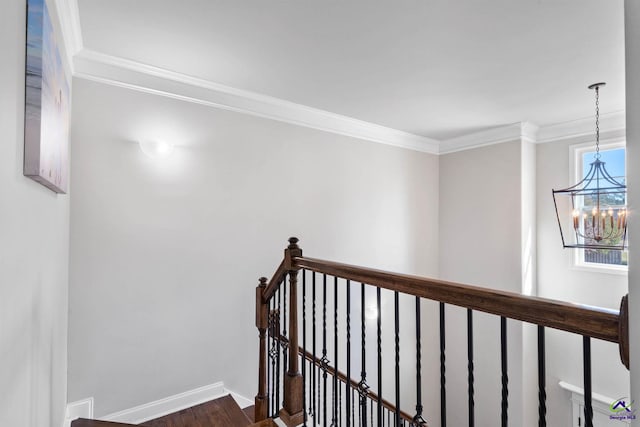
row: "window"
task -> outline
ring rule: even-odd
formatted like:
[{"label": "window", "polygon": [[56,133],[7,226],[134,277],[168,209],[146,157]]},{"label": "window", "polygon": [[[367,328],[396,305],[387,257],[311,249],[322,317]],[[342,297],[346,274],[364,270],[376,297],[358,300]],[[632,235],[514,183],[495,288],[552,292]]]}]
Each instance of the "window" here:
[{"label": "window", "polygon": [[[581,267],[590,267],[627,272],[628,250],[623,251],[602,249],[578,249],[576,253],[575,265]],[[614,143],[600,144],[600,160],[606,163],[606,169],[615,180],[622,183],[626,183],[626,151],[624,141]],[[595,158],[596,152],[595,145],[572,146],[574,162],[574,182],[580,181],[586,174]],[[626,201],[618,197],[606,202],[614,211],[626,205]],[[591,202],[587,200],[585,205]]]}]

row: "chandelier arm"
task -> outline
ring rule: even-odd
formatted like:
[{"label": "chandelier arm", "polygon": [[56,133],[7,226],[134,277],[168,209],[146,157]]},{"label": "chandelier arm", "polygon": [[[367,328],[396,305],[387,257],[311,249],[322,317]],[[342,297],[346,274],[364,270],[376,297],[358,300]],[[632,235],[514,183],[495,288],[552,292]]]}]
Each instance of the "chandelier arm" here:
[{"label": "chandelier arm", "polygon": [[574,185],[561,190],[554,190],[557,192],[570,192],[574,189],[579,188],[584,184],[585,189],[591,182],[596,172],[596,167],[594,166],[595,162],[593,163],[592,163],[589,170],[583,179],[576,184]]},{"label": "chandelier arm", "polygon": [[624,187],[626,190],[626,185],[619,182],[613,177],[612,177],[603,165],[602,168],[602,172],[605,178],[605,180],[612,184],[616,186]]}]

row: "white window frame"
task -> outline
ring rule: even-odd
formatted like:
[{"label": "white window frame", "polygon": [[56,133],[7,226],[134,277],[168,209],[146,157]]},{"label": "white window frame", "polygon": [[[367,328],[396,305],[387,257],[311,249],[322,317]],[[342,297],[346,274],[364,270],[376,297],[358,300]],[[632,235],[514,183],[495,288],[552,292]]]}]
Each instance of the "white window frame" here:
[{"label": "white window frame", "polygon": [[[579,248],[574,251],[573,264],[573,269],[587,271],[623,275],[628,275],[628,265],[620,265],[593,263],[584,262],[584,249]],[[595,143],[589,142],[587,143],[577,144],[569,146],[570,152],[570,183],[577,183],[583,179],[582,172],[582,158],[585,152],[595,151]],[[623,138],[618,138],[600,141],[600,151],[606,151],[614,149],[625,148],[625,175],[627,170],[626,140]]]}]

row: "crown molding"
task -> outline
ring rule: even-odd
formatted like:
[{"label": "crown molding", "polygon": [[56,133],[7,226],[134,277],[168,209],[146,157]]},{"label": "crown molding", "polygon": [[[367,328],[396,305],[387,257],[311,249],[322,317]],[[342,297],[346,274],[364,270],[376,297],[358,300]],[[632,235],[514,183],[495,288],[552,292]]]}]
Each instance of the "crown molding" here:
[{"label": "crown molding", "polygon": [[441,141],[439,154],[446,154],[507,142],[518,140],[524,140],[530,142],[535,142],[539,128],[534,123],[528,122],[519,122],[504,126],[490,129]]},{"label": "crown molding", "polygon": [[[434,154],[446,154],[520,139],[528,142],[541,143],[572,139],[585,139],[593,136],[594,128],[593,118],[586,118],[540,127],[530,122],[520,122],[441,141],[280,99],[223,85],[206,80],[122,58],[109,55],[84,48],[78,4],[78,0],[48,0],[54,3],[59,20],[67,59],[73,75],[80,78],[204,105],[252,115],[378,143]],[[600,115],[600,127],[602,135],[624,136],[626,123],[624,110]]]},{"label": "crown molding", "polygon": [[79,8],[77,0],[52,0],[55,4],[56,11],[60,22],[60,26],[68,64],[73,74],[74,71],[74,63],[73,59],[77,53],[83,49],[83,41],[80,20]]},{"label": "crown molding", "polygon": [[122,58],[108,55],[87,49],[83,49],[74,56],[74,76],[81,78],[172,98],[270,119],[361,139],[428,153],[437,154],[439,142],[433,139],[390,128],[284,100],[219,84],[210,81]]},{"label": "crown molding", "polygon": [[[593,117],[580,119],[554,124],[540,128],[538,134],[537,143],[547,143],[557,141],[572,139],[579,139],[583,137],[588,137],[593,138],[595,134],[595,122]],[[618,111],[600,115],[600,134],[624,134],[626,126],[626,118],[625,111]]]}]

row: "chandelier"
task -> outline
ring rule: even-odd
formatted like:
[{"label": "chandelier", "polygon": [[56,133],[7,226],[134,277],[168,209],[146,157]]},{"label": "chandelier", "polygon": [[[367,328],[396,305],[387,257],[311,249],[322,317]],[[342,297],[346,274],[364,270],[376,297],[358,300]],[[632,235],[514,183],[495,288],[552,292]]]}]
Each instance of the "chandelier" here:
[{"label": "chandelier", "polygon": [[608,173],[602,160],[599,147],[600,132],[599,127],[599,89],[606,83],[596,83],[589,86],[589,89],[595,89],[596,119],[596,149],[593,162],[582,180],[573,186],[558,190],[552,190],[555,209],[564,248],[578,248],[622,250],[627,248],[626,236],[628,212],[626,206],[626,186]]}]

